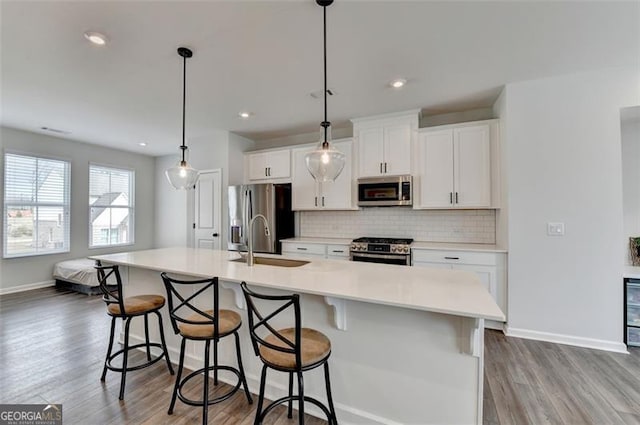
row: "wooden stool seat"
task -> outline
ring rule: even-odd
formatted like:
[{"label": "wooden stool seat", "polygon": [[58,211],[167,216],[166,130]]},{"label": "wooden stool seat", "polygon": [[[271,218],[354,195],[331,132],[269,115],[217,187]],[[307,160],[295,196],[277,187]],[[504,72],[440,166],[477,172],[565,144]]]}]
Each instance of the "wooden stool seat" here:
[{"label": "wooden stool seat", "polygon": [[[321,362],[329,356],[331,352],[331,342],[323,333],[309,328],[301,328],[301,356],[302,368]],[[290,369],[295,370],[296,364],[295,354],[291,353],[287,353],[270,348],[265,345],[261,345],[259,349],[261,359],[270,364],[285,369]],[[295,344],[295,328],[287,328],[276,331],[290,342]],[[284,348],[289,348],[286,343],[272,334],[265,338],[265,342]]]},{"label": "wooden stool seat", "polygon": [[[214,325],[210,323],[210,319],[198,313],[195,313],[185,318],[187,321],[198,322],[208,322],[205,324],[200,324],[182,323],[178,324],[179,332],[181,336],[191,338],[203,338],[205,339],[214,337]],[[237,330],[242,325],[241,317],[237,312],[229,310],[219,310],[218,320],[219,334],[221,337],[229,334]],[[204,312],[212,317],[214,313],[214,310],[207,310]]]},{"label": "wooden stool seat", "polygon": [[[129,315],[135,315],[147,313],[160,309],[165,305],[165,298],[160,295],[140,295],[136,296],[128,297],[123,300],[124,308],[124,314]],[[122,314],[119,304],[115,303],[113,304],[109,304],[107,308],[109,314],[118,316]]]}]

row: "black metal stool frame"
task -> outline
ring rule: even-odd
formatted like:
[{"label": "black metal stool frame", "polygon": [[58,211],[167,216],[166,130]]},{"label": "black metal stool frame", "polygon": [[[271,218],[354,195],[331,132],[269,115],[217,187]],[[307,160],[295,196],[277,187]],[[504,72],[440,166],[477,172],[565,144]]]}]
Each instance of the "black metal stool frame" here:
[{"label": "black metal stool frame", "polygon": [[[95,267],[97,271],[100,289],[103,293],[103,300],[108,306],[116,303],[119,307],[120,314],[114,314],[107,311],[112,318],[108,348],[100,381],[104,382],[108,370],[121,373],[121,380],[119,396],[120,401],[124,399],[126,376],[127,372],[143,369],[165,358],[170,374],[174,375],[165,340],[161,315],[159,311],[162,305],[155,309],[137,313],[127,313],[124,304],[121,276],[117,265],[103,266],[97,259]],[[129,346],[129,332],[131,319],[144,315],[145,342]],[[119,317],[123,319],[125,331],[123,348],[112,354],[116,321]],[[151,343],[149,338],[148,317],[149,313],[155,313],[158,319],[161,343]],[[147,362],[134,366],[128,366],[128,351],[146,347]],[[156,347],[162,349],[162,353],[158,357],[151,359],[151,347]],[[113,361],[122,354],[122,367],[112,365]],[[108,278],[113,275],[116,280],[116,286],[113,290],[113,285],[108,285]]]},{"label": "black metal stool frame", "polygon": [[[284,402],[288,402],[288,418],[292,418],[292,400],[298,400],[299,425],[304,425],[304,402],[309,402],[320,408],[328,418],[329,424],[334,425],[338,424],[332,397],[329,372],[328,360],[330,356],[330,352],[323,358],[316,362],[302,367],[301,350],[301,315],[299,298],[298,294],[278,296],[259,294],[249,290],[246,282],[242,282],[241,286],[246,300],[250,333],[255,354],[263,360],[259,397],[254,425],[261,424],[270,411]],[[275,400],[263,410],[264,397],[267,369],[269,368],[289,374],[289,395]],[[303,372],[313,369],[322,365],[324,366],[325,383],[329,408],[316,399],[304,395]],[[269,321],[290,307],[294,310],[295,325],[294,332],[295,338],[293,343],[274,328]],[[294,369],[279,366],[265,361],[260,355],[260,344],[269,348],[281,352],[295,355],[295,365]],[[270,301],[284,301],[282,305],[268,315],[264,316],[260,313],[255,304],[253,298]],[[256,332],[259,327],[264,327],[288,347],[277,346],[268,342]],[[297,374],[298,388],[299,395],[293,395],[293,374]]]},{"label": "black metal stool frame", "polygon": [[[234,394],[242,383],[249,404],[254,403],[249,391],[242,362],[238,330],[241,326],[241,322],[233,329],[223,334],[219,333],[219,297],[218,278],[203,279],[186,281],[172,278],[165,273],[161,274],[167,293],[171,322],[175,333],[180,334],[178,323],[201,325],[213,325],[213,335],[209,337],[189,337],[182,335],[179,366],[168,414],[172,415],[177,398],[189,405],[203,407],[203,424],[207,423],[209,406],[226,400]],[[186,339],[205,341],[205,364],[203,368],[194,371],[181,380],[184,364],[184,358]],[[214,385],[218,385],[218,370],[226,370],[235,374],[238,378],[236,385],[228,392],[212,400],[208,400],[209,384],[209,370],[214,371]],[[235,340],[238,365],[238,369],[218,364],[218,343],[221,338],[233,333]],[[202,400],[195,400],[189,399],[182,394],[182,388],[189,380],[204,372],[204,387]],[[209,314],[192,304],[194,300],[209,288],[213,288],[213,315]],[[193,285],[195,284],[204,284],[204,286],[190,296],[185,297],[177,290],[175,285]],[[177,312],[183,308],[194,312],[209,320],[204,322],[189,320]],[[213,340],[214,365],[209,365],[210,351],[210,345]],[[174,298],[180,301],[174,304]]]}]

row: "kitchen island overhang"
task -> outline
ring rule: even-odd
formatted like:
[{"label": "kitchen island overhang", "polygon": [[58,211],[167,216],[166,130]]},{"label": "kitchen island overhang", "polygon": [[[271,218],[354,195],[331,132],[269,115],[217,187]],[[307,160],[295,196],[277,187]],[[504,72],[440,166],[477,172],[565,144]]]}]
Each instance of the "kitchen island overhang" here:
[{"label": "kitchen island overhang", "polygon": [[[330,363],[336,376],[334,394],[339,420],[343,423],[482,423],[483,333],[485,319],[504,321],[504,315],[476,276],[470,272],[327,260],[315,260],[299,267],[256,265],[248,268],[245,263],[230,261],[239,258],[239,253],[188,248],[165,248],[96,256],[90,258],[127,267],[128,283],[125,287],[126,295],[164,291],[158,272],[164,271],[189,278],[217,276],[230,291],[221,290],[221,307],[238,309],[244,307],[238,283],[244,281],[255,286],[290,293],[302,293],[304,323],[325,333],[332,339],[333,351]],[[255,392],[258,382],[258,362],[253,358],[248,333],[243,329],[243,353],[247,359],[250,388]],[[274,379],[267,394],[274,398],[284,392],[287,382]],[[308,388],[315,396],[323,397],[321,381],[311,381]],[[195,367],[202,361],[195,350],[190,350],[191,362]],[[169,338],[169,346],[175,350],[177,339]],[[234,357],[230,354],[222,360],[232,362]]]}]

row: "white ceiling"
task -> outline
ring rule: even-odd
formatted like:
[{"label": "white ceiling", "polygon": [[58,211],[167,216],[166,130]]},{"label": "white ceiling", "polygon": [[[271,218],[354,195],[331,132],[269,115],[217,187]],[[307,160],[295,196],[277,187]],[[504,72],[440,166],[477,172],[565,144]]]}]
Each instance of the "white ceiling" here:
[{"label": "white ceiling", "polygon": [[[177,55],[176,48],[183,45],[194,49],[194,57],[187,62],[187,137],[205,137],[218,129],[229,130],[257,141],[315,131],[322,119],[323,103],[308,94],[322,89],[322,9],[312,0],[274,1],[44,1],[1,1],[1,125],[39,132],[42,126],[68,131],[66,138],[154,155],[174,154],[181,141],[182,58]],[[337,128],[349,125],[348,118],[419,108],[427,115],[490,107],[505,83],[601,68],[638,65],[640,54],[640,2],[500,2],[358,1],[338,0],[328,8],[328,80],[337,95],[329,99],[329,118]],[[82,35],[87,30],[104,32],[111,40],[106,47],[91,46]],[[409,82],[403,90],[393,90],[386,85],[394,77],[405,77]],[[239,119],[236,113],[246,109],[255,114],[250,120]],[[137,145],[142,141],[149,143],[145,149]]]}]

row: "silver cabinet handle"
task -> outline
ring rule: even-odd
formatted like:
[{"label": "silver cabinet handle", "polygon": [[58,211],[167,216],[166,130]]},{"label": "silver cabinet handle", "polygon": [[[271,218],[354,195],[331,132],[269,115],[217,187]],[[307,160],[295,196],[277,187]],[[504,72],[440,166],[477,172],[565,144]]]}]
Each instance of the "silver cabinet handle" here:
[{"label": "silver cabinet handle", "polygon": [[457,204],[459,203],[458,198],[458,192],[456,192],[455,195],[455,203]]},{"label": "silver cabinet handle", "polygon": [[326,197],[322,196],[322,205],[324,208],[325,204],[325,198]]},{"label": "silver cabinet handle", "polygon": [[450,192],[450,204],[453,204],[453,192]]},{"label": "silver cabinet handle", "polygon": [[380,166],[380,172],[382,175],[383,171],[383,165],[381,161]]},{"label": "silver cabinet handle", "polygon": [[301,247],[297,247],[297,250],[300,250],[305,251],[309,249],[307,248]]},{"label": "silver cabinet handle", "polygon": [[318,205],[318,200],[317,195],[314,199],[315,206],[317,207]]},{"label": "silver cabinet handle", "polygon": [[450,260],[459,260],[459,257],[452,257],[446,256],[443,258]]},{"label": "silver cabinet handle", "polygon": [[384,166],[384,173],[387,173],[387,164],[385,161]]},{"label": "silver cabinet handle", "polygon": [[342,250],[332,250],[333,253],[344,253],[344,251]]}]

